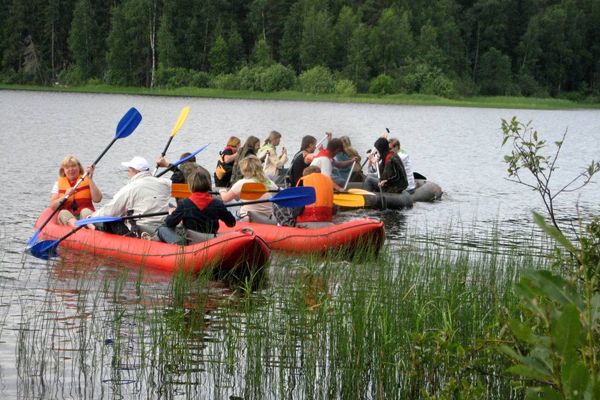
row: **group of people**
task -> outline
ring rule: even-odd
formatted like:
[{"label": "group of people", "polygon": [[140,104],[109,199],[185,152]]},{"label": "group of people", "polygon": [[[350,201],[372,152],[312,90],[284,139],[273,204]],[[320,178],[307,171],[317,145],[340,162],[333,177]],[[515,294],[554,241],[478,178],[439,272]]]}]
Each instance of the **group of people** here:
[{"label": "group of people", "polygon": [[[243,205],[239,212],[240,219],[247,220],[253,215],[287,224],[303,223],[312,226],[332,221],[334,209],[333,198],[334,191],[345,191],[349,182],[362,182],[363,189],[396,193],[415,190],[415,182],[409,156],[402,152],[398,139],[377,138],[366,160],[368,173],[365,177],[362,170],[361,158],[348,137],[333,138],[331,133],[327,133],[325,146],[312,135],[303,136],[300,150],[292,157],[289,169],[284,168],[289,156],[284,146],[278,151],[282,134],[272,130],[262,145],[257,137],[249,136],[242,146],[239,138],[232,135],[219,155],[213,176],[215,185],[219,188],[219,197],[213,196],[211,174],[196,162],[194,156],[176,167],[161,156],[156,161],[157,166],[174,171],[170,179],[154,176],[150,171],[150,165],[144,157],[137,156],[122,164],[128,171],[129,182],[117,192],[109,202],[97,210],[93,206],[104,198],[94,179],[95,168],[91,166],[84,171],[81,163],[73,156],[66,156],[60,164],[59,176],[52,190],[50,208],[61,207],[57,218],[61,224],[73,226],[78,219],[99,216],[113,216],[165,214],[128,220],[129,226],[122,221],[92,225],[88,225],[89,229],[98,229],[111,233],[181,244],[206,240],[216,235],[221,220],[229,227],[236,225],[236,218],[228,209],[225,203],[241,199],[244,183],[263,184],[265,190],[259,199],[263,203]],[[284,210],[268,201],[281,186],[309,186],[315,189],[316,201],[300,209]],[[171,183],[187,183],[191,193],[189,198],[177,199],[177,207],[170,206]],[[191,154],[183,153],[180,160]]]}]

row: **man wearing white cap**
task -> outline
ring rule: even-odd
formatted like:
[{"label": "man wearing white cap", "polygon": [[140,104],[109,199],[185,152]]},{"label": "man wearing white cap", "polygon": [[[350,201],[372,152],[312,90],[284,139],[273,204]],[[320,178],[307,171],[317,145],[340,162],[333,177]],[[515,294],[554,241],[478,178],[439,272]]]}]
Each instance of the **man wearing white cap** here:
[{"label": "man wearing white cap", "polygon": [[[171,196],[171,181],[166,178],[156,178],[149,172],[150,166],[146,159],[137,156],[128,161],[120,164],[128,168],[129,182],[114,195],[111,201],[93,213],[93,216],[125,216],[130,211],[135,215],[168,211],[168,203]],[[153,235],[163,223],[165,215],[140,219],[137,225],[141,231]],[[120,228],[115,225],[105,224],[104,230],[114,233],[124,234],[121,223]]]}]

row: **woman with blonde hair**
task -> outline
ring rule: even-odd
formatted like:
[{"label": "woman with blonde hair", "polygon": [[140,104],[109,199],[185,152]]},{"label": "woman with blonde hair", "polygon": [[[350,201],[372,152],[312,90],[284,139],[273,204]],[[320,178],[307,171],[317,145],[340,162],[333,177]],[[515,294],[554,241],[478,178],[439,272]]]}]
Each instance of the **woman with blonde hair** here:
[{"label": "woman with blonde hair", "polygon": [[333,174],[336,181],[345,183],[348,179],[349,175],[352,171],[352,175],[350,181],[355,182],[362,182],[364,179],[361,169],[361,158],[357,151],[352,146],[350,138],[347,136],[341,136],[340,139],[343,145],[343,152],[337,154],[334,159],[334,166],[336,167]]},{"label": "woman with blonde hair", "polygon": [[[256,156],[252,155],[245,158],[240,161],[240,169],[244,178],[239,180],[228,190],[220,190],[221,199],[225,202],[235,200],[240,200],[242,186],[246,183],[260,183],[264,185],[267,190],[277,190],[278,186],[265,175],[262,168],[262,164]],[[247,214],[250,211],[269,217],[272,215],[272,206],[269,201],[264,203],[245,205],[241,207],[240,214],[243,218],[241,219],[247,222],[248,218]],[[258,200],[267,200],[272,197],[272,193],[266,192]]]},{"label": "woman with blonde hair", "polygon": [[238,180],[242,178],[242,174],[240,170],[240,161],[246,157],[251,155],[256,156],[257,152],[260,147],[260,140],[255,136],[249,136],[246,140],[243,146],[237,153],[234,164],[232,170],[232,174],[230,182],[230,186],[231,185],[235,184]]},{"label": "woman with blonde hair", "polygon": [[285,174],[284,167],[288,157],[286,148],[282,147],[281,155],[277,155],[277,147],[280,143],[282,135],[276,131],[271,131],[268,136],[263,145],[259,150],[257,154],[258,158],[264,163],[263,168],[266,176],[276,182],[282,182]]},{"label": "woman with blonde hair", "polygon": [[76,189],[74,187],[79,180],[84,174],[83,166],[76,157],[69,155],[64,158],[61,162],[59,170],[59,177],[53,187],[51,192],[50,207],[56,209],[66,194],[70,194],[66,202],[62,205],[58,215],[58,220],[61,224],[66,225],[75,226],[76,221],[87,217],[95,211],[93,204],[102,201],[102,193],[93,180],[94,166],[87,167],[87,175]]},{"label": "woman with blonde hair", "polygon": [[220,152],[216,168],[214,174],[215,185],[219,187],[228,187],[230,184],[234,164],[237,156],[238,148],[241,142],[240,139],[235,136],[230,136],[224,149]]}]

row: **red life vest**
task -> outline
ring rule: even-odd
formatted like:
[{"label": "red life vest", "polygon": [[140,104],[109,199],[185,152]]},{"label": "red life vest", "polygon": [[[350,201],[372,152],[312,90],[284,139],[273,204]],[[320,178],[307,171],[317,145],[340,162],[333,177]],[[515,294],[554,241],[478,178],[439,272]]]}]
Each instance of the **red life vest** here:
[{"label": "red life vest", "polygon": [[[78,187],[75,192],[69,197],[61,208],[71,211],[75,216],[79,215],[82,209],[87,208],[93,211],[95,211],[92,200],[92,196],[89,181],[90,180],[86,177]],[[68,177],[59,177],[58,182],[58,193],[60,197],[63,197],[75,184],[79,178],[73,182],[69,182]]]},{"label": "red life vest", "polygon": [[301,178],[298,183],[298,186],[309,186],[315,188],[316,195],[316,199],[315,203],[305,206],[303,213],[296,218],[296,222],[328,222],[332,221],[333,213],[333,183],[330,177],[327,176],[320,173],[313,173]]}]

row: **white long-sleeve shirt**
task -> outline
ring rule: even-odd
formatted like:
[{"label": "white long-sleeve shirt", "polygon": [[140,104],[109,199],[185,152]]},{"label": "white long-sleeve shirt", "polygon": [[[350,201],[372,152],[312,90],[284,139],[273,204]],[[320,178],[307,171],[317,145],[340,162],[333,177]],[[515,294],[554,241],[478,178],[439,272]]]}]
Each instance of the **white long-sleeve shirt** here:
[{"label": "white long-sleeve shirt", "polygon": [[[133,210],[134,215],[168,211],[168,203],[171,196],[171,183],[170,179],[164,178],[157,178],[147,171],[143,171],[133,176],[127,184],[119,190],[107,204],[93,213],[93,216],[125,216],[129,210]],[[138,224],[142,229],[151,233],[163,223],[165,216],[147,217],[139,220]]]}]

